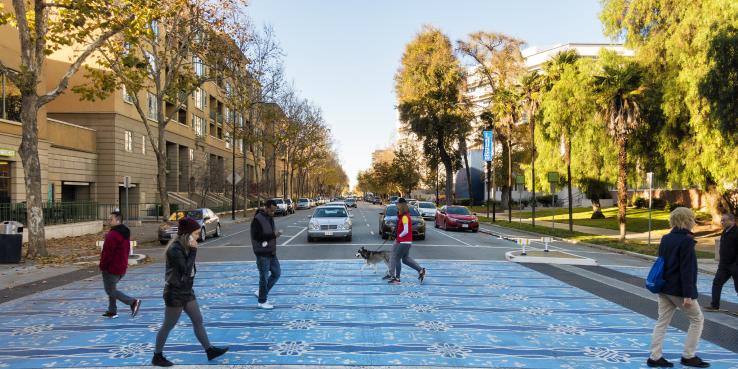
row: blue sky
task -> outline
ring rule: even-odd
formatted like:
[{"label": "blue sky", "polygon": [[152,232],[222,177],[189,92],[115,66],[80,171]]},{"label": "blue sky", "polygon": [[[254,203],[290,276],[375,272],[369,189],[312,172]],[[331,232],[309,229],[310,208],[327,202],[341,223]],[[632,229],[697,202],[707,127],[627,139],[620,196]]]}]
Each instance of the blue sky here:
[{"label": "blue sky", "polygon": [[503,32],[524,40],[531,46],[544,47],[566,42],[606,42],[598,16],[601,7],[599,0],[520,0],[516,1],[490,0],[458,0],[452,1],[430,0],[250,0],[249,14],[257,25],[271,24],[286,53],[285,65],[288,78],[294,81],[302,96],[313,101],[323,109],[325,118],[331,129],[342,164],[354,185],[358,171],[370,167],[372,151],[391,144],[396,136],[397,114],[395,109],[394,78],[405,46],[426,23],[441,29],[454,41],[476,31]]}]

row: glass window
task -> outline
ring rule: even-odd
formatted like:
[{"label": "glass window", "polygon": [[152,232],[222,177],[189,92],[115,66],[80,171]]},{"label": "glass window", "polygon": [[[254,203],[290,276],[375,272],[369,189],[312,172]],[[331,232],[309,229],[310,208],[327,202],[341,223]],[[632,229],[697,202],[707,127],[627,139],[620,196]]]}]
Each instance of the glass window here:
[{"label": "glass window", "polygon": [[[396,206],[390,206],[386,208],[385,216],[397,216],[398,212]],[[411,216],[420,216],[420,214],[417,208],[413,207],[409,207],[409,211]]]},{"label": "glass window", "polygon": [[468,209],[463,207],[451,207],[447,208],[447,214],[464,215],[470,215],[470,213]]},{"label": "glass window", "polygon": [[10,162],[2,161],[0,164],[0,203],[11,203],[11,193],[10,189],[11,183],[11,166]]},{"label": "glass window", "polygon": [[193,127],[197,136],[202,136],[204,135],[204,119],[194,114],[192,116]]},{"label": "glass window", "polygon": [[149,64],[150,69],[149,72],[151,76],[155,76],[158,68],[157,69],[156,59],[154,55],[148,52],[144,52],[147,60]]},{"label": "glass window", "polygon": [[336,207],[332,207],[330,208],[321,208],[317,209],[313,215],[313,217],[318,218],[346,218],[347,216],[346,210],[344,208]]},{"label": "glass window", "polygon": [[122,86],[122,92],[124,102],[133,103],[133,99],[132,95],[129,94],[125,85]]},{"label": "glass window", "polygon": [[142,145],[142,154],[145,155],[146,153],[146,136],[142,136],[142,141],[141,139]]},{"label": "glass window", "polygon": [[435,204],[434,204],[430,202],[420,202],[419,205],[420,208],[430,209],[434,209],[436,208]]},{"label": "glass window", "polygon": [[0,91],[1,105],[0,118],[8,120],[20,122],[21,102],[21,97],[19,89],[9,80],[5,74],[1,74],[0,79],[1,87]]},{"label": "glass window", "polygon": [[203,211],[201,210],[192,210],[187,212],[187,217],[189,217],[196,220],[199,220],[203,218]]},{"label": "glass window", "polygon": [[132,131],[125,130],[124,135],[124,145],[125,151],[130,152],[132,152]]},{"label": "glass window", "polygon": [[203,95],[203,91],[201,88],[197,88],[193,94],[194,101],[195,103],[195,107],[200,110],[204,110],[204,103],[205,99]]},{"label": "glass window", "polygon": [[231,147],[231,136],[229,132],[226,132],[224,135],[225,145],[227,149],[230,149]]},{"label": "glass window", "polygon": [[193,61],[193,69],[195,73],[198,77],[203,77],[205,73],[204,72],[204,66],[200,58],[196,56],[193,56],[192,63]]},{"label": "glass window", "polygon": [[148,96],[148,118],[153,120],[157,120],[158,112],[158,107],[157,103],[156,98],[153,94],[149,93]]},{"label": "glass window", "polygon": [[194,161],[194,149],[189,149],[189,155],[190,161]]}]

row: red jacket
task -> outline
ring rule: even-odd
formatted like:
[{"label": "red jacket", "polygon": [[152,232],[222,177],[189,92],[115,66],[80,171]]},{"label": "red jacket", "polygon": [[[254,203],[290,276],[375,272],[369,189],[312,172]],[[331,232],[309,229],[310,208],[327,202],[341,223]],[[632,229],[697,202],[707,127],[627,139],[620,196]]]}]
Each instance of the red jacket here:
[{"label": "red jacket", "polygon": [[[397,242],[402,243],[411,243],[413,235],[412,234],[412,221],[410,213],[404,213],[402,214],[398,214],[397,233]],[[405,228],[407,226],[407,231],[404,237],[402,234]]]},{"label": "red jacket", "polygon": [[130,251],[130,230],[124,225],[119,225],[114,227],[106,234],[100,259],[99,269],[114,275],[123,275],[127,272],[128,258]]}]

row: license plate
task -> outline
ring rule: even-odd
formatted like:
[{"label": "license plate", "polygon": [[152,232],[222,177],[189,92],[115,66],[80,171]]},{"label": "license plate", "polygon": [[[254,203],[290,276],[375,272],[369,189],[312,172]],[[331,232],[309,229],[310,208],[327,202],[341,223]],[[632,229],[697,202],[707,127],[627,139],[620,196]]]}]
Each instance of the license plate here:
[{"label": "license plate", "polygon": [[325,234],[323,235],[328,236],[332,236],[333,234],[333,232],[327,232],[329,231],[323,233]]},{"label": "license plate", "polygon": [[470,226],[467,224],[462,224],[462,228],[467,228]]}]

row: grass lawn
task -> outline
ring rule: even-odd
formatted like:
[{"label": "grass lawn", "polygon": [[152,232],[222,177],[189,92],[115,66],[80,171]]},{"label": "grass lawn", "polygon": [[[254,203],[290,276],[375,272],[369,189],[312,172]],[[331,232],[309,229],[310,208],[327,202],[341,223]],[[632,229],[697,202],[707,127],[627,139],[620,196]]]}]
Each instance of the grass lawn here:
[{"label": "grass lawn", "polygon": [[[480,221],[503,227],[525,231],[573,240],[606,246],[622,250],[634,252],[649,255],[656,256],[658,251],[658,244],[653,244],[649,247],[647,243],[643,242],[631,241],[619,242],[618,239],[606,236],[591,235],[574,231],[570,232],[566,230],[538,226],[534,227],[530,224],[514,222],[500,221],[492,223],[490,218],[484,217],[480,217]],[[710,251],[700,250],[696,251],[698,258],[714,258],[714,253]]]},{"label": "grass lawn", "polygon": [[[615,230],[619,230],[619,226],[617,217],[618,211],[617,207],[602,208],[603,215],[605,215],[605,219],[591,219],[592,212],[592,208],[573,208],[573,221],[575,225],[594,227]],[[626,232],[632,232],[639,233],[648,231],[648,209],[628,208],[626,212]],[[559,223],[568,224],[568,208],[546,208],[536,208],[536,221],[550,222],[555,209],[555,222]],[[669,229],[669,221],[668,223],[669,212],[654,209],[652,212],[652,230]],[[521,217],[525,219],[532,219],[532,211],[513,211],[513,219]],[[475,207],[475,211],[480,212],[480,210]],[[485,207],[481,212],[487,212]]]}]

